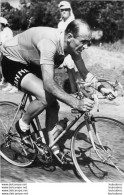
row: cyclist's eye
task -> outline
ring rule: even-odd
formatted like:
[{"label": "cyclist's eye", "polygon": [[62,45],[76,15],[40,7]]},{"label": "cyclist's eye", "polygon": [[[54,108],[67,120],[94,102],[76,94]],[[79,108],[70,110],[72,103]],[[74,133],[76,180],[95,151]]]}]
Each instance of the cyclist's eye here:
[{"label": "cyclist's eye", "polygon": [[89,45],[91,45],[91,41],[89,40],[83,40],[81,41],[83,45],[91,46]]}]

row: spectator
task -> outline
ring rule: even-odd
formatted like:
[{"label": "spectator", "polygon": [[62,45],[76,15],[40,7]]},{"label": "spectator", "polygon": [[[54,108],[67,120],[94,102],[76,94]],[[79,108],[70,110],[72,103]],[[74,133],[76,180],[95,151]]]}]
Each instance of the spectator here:
[{"label": "spectator", "polygon": [[61,1],[58,6],[60,11],[61,16],[60,21],[58,25],[58,28],[62,31],[64,31],[69,23],[75,19],[71,6],[69,2],[65,1]]},{"label": "spectator", "polygon": [[[13,37],[13,33],[12,31],[8,26],[8,22],[4,17],[0,17],[0,30],[1,28],[0,35],[0,47],[2,47],[2,46],[5,42],[9,40]],[[19,90],[15,87],[14,87],[9,83],[8,82],[7,87],[3,88],[3,91],[9,91],[11,93],[17,92]],[[4,77],[2,75],[2,70],[0,65],[1,79],[0,85],[3,85],[5,82]],[[0,51],[0,58],[2,58],[1,53]]]},{"label": "spectator", "polygon": [[[77,78],[81,77],[80,76],[80,75],[70,54],[64,59],[64,60],[63,64],[60,67],[60,68],[65,67],[63,68],[67,68],[67,69],[69,80],[70,85],[69,85],[71,89],[69,90],[70,89],[66,90],[70,93],[70,90],[73,94],[77,92],[76,82]],[[69,23],[75,19],[75,17],[73,13],[73,11],[69,2],[65,1],[61,1],[58,6],[60,11],[61,16],[60,21],[58,24],[58,29],[62,32],[64,31]],[[66,83],[64,84],[66,85]],[[66,86],[64,87],[66,88]]]}]

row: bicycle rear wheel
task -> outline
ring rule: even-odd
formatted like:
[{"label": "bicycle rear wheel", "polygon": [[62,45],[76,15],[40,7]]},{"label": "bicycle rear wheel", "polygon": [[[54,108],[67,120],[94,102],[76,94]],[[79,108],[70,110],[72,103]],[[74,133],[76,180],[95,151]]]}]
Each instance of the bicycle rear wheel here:
[{"label": "bicycle rear wheel", "polygon": [[[101,147],[97,139],[93,129],[93,126],[90,124],[92,131],[93,138],[95,142],[95,145],[99,154],[103,157],[104,157],[109,160],[104,161],[97,155],[91,143],[88,131],[85,122],[81,123],[77,128],[72,139],[71,145],[72,157],[75,166],[82,179],[87,182],[124,182],[124,125],[118,121],[110,118],[104,117],[94,117],[96,131],[103,145],[104,149]],[[112,155],[112,159],[108,157]],[[118,166],[119,170],[116,170]],[[117,166],[116,168],[114,167]]]},{"label": "bicycle rear wheel", "polygon": [[[18,109],[18,105],[14,103],[5,101],[6,102],[0,102],[0,155],[7,161],[12,164],[17,166],[24,167],[28,166],[32,164],[36,156],[35,150],[27,147],[25,144],[22,144],[20,137],[16,131],[15,126],[16,121],[19,120],[22,115],[24,111],[22,110],[17,111]],[[15,120],[14,118],[15,116]]]}]

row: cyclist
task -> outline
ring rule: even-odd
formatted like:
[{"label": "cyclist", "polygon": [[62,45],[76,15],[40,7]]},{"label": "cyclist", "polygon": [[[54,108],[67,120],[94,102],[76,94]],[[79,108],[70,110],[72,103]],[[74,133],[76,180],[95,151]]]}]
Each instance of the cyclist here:
[{"label": "cyclist", "polygon": [[[71,55],[82,77],[86,81],[97,81],[96,79],[86,68],[82,58],[81,57],[81,52],[86,46],[89,42],[91,38],[91,33],[89,25],[85,22],[78,19],[71,22],[66,28],[65,33],[61,33],[58,29],[47,27],[34,27],[27,30],[17,35],[12,39],[4,44],[2,51],[3,55],[2,64],[3,74],[6,80],[21,90],[26,92],[36,97],[34,101],[29,104],[26,111],[20,120],[16,124],[16,128],[22,139],[25,143],[30,145],[29,135],[30,131],[29,129],[31,120],[45,109],[46,109],[46,129],[48,132],[49,144],[52,144],[54,137],[51,132],[54,127],[58,121],[59,105],[57,101],[58,100],[78,110],[83,111],[90,111],[94,105],[94,101],[86,98],[79,100],[65,92],[57,83],[54,79],[55,74],[54,69],[58,67],[63,61],[65,56],[69,54]],[[63,154],[59,151],[59,147],[57,144],[52,150],[56,158],[61,162],[61,158]],[[110,94],[110,92],[114,93],[109,89],[104,88],[101,84],[97,83],[96,88],[102,93]],[[11,75],[10,72],[10,68],[11,70]]]}]

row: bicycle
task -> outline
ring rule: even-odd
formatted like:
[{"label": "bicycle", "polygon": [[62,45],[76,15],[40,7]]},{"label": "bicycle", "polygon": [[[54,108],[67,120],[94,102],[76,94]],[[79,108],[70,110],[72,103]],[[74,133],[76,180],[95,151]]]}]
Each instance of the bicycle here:
[{"label": "bicycle", "polygon": [[[40,120],[38,116],[31,122],[31,131],[30,140],[33,147],[29,147],[24,144],[17,133],[15,129],[15,124],[18,119],[23,115],[28,99],[30,102],[34,99],[29,95],[25,92],[19,105],[12,102],[4,101],[0,102],[0,139],[1,143],[0,150],[0,154],[5,160],[14,165],[21,167],[26,167],[31,165],[35,161],[36,157],[40,160],[40,162],[47,166],[53,163],[53,156],[51,148],[59,141],[64,142],[66,149],[72,150],[70,156],[79,176],[86,182],[111,181],[109,182],[118,181],[124,181],[124,124],[114,119],[106,117],[94,117],[91,113],[87,112],[78,112],[72,108],[72,112],[75,115],[73,120],[67,122],[69,123],[66,128],[62,131],[54,141],[53,145],[47,145],[46,140],[41,127]],[[86,92],[84,82],[77,82],[78,90],[77,98],[82,98],[83,95],[88,96],[88,93]],[[71,132],[71,145],[69,149],[68,147],[68,133]],[[115,90],[117,86],[117,82],[109,84]],[[79,124],[74,131],[72,128],[73,126],[79,122]],[[94,87],[91,83],[90,86],[93,89],[95,96],[96,94]],[[106,79],[101,81],[104,82],[109,83]],[[66,134],[66,140],[62,139]]]}]

